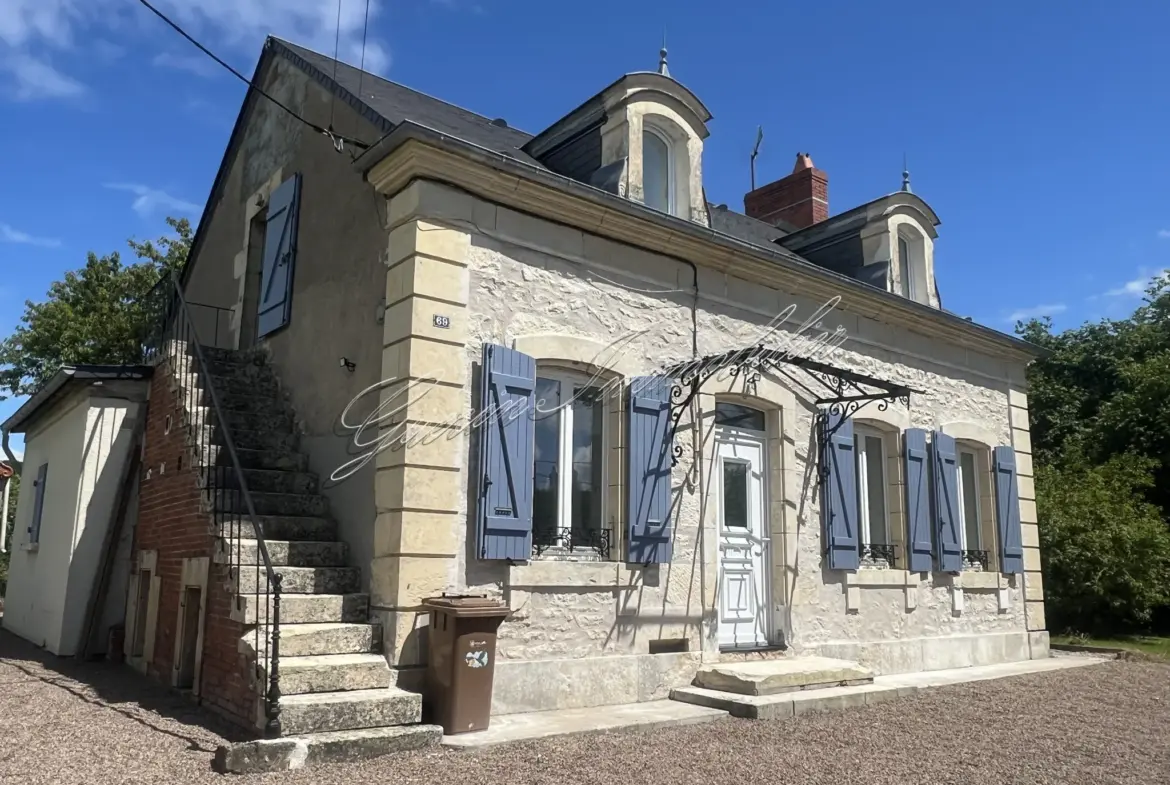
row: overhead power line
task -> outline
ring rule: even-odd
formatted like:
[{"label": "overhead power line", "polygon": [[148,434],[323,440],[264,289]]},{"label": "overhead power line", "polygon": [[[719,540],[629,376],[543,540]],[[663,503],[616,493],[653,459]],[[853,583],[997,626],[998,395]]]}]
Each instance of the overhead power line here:
[{"label": "overhead power line", "polygon": [[369,148],[369,144],[336,133],[331,130],[311,122],[298,114],[290,108],[273,97],[211,51],[163,13],[146,0],[139,0],[140,4],[148,9],[202,52],[269,101],[311,129],[328,137],[339,152],[343,149],[343,144],[347,143],[354,147],[365,150]]}]

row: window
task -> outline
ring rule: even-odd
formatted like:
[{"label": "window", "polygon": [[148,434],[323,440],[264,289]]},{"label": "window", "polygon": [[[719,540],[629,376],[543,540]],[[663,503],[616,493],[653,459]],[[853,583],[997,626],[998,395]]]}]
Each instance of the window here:
[{"label": "window", "polygon": [[533,502],[533,541],[535,554],[583,551],[586,556],[591,551],[602,558],[609,557],[610,533],[604,522],[604,496],[607,490],[605,463],[607,453],[605,436],[606,410],[604,390],[599,382],[583,375],[564,372],[540,370],[536,379]]},{"label": "window", "polygon": [[715,425],[758,431],[764,431],[766,420],[764,412],[742,405],[725,402],[717,402],[715,412]]},{"label": "window", "polygon": [[900,276],[900,292],[902,296],[923,303],[928,303],[927,280],[925,257],[925,239],[917,232],[903,227],[897,232],[897,241]]},{"label": "window", "polygon": [[670,146],[668,141],[656,131],[647,128],[643,133],[643,184],[644,204],[656,210],[674,214],[674,180]]},{"label": "window", "polygon": [[909,263],[910,256],[909,243],[905,237],[899,234],[898,239],[898,250],[901,267],[901,295],[909,299],[912,298],[911,287],[911,279]]},{"label": "window", "polygon": [[43,464],[38,467],[37,477],[34,483],[35,491],[33,512],[28,531],[28,541],[30,545],[39,543],[47,479],[48,464]]},{"label": "window", "polygon": [[854,437],[857,466],[857,484],[859,523],[862,562],[878,566],[893,566],[895,560],[894,549],[890,534],[887,494],[887,454],[884,436],[879,432],[857,426]]},{"label": "window", "polygon": [[960,527],[960,546],[964,569],[987,569],[989,561],[989,548],[985,546],[982,523],[981,495],[985,481],[979,469],[981,455],[970,449],[959,448],[957,465]]}]

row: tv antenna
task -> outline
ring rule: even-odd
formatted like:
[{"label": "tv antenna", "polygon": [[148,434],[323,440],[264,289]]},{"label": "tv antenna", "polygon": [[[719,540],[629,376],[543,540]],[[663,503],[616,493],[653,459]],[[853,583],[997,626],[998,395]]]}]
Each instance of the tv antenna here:
[{"label": "tv antenna", "polygon": [[755,181],[755,161],[759,151],[764,136],[761,124],[757,130],[757,135],[754,147],[750,157],[751,181],[751,189],[753,192],[756,188]]}]

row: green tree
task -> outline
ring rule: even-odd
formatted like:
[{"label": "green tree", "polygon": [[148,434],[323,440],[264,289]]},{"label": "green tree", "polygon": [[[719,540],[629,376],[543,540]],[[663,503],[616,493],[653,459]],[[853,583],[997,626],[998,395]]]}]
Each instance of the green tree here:
[{"label": "green tree", "polygon": [[192,239],[191,224],[185,219],[168,218],[167,223],[175,233],[149,242],[129,241],[130,249],[140,261],[125,265],[117,252],[101,257],[90,251],[84,268],[66,273],[64,280],[52,283],[45,301],[37,303],[27,300],[21,322],[9,337],[0,342],[0,398],[31,394],[64,364],[130,364],[140,361],[140,341],[152,316],[143,299],[165,273],[179,270],[185,261]]},{"label": "green tree", "polygon": [[1153,482],[1151,459],[1122,454],[1096,466],[1069,456],[1059,465],[1039,465],[1036,477],[1040,540],[1046,604],[1050,630],[1109,634],[1145,629],[1157,608],[1170,602],[1170,534],[1159,509],[1145,500],[1143,494]]}]

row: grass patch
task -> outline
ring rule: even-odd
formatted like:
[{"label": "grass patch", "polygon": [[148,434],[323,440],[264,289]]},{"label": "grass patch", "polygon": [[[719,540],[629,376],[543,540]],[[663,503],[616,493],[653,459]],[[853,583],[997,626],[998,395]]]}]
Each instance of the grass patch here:
[{"label": "grass patch", "polygon": [[1118,649],[1137,652],[1165,660],[1170,662],[1170,637],[1146,636],[1139,635],[1119,636],[1100,638],[1083,635],[1055,635],[1050,638],[1053,643],[1070,645],[1089,646]]}]

